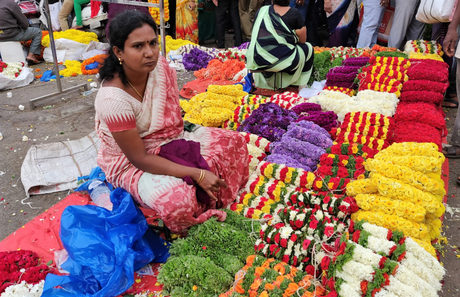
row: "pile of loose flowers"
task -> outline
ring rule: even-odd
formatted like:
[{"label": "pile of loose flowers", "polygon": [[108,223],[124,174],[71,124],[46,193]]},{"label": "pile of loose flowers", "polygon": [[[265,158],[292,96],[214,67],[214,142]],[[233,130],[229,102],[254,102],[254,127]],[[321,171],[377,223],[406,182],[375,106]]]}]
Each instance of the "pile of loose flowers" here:
[{"label": "pile of loose flowers", "polygon": [[0,75],[13,80],[19,76],[24,66],[24,62],[8,62],[8,63],[0,61]]}]

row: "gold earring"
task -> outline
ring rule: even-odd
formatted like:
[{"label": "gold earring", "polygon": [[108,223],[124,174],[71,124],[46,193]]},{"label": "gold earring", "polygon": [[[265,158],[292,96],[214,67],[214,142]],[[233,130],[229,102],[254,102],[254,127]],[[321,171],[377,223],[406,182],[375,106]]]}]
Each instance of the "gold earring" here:
[{"label": "gold earring", "polygon": [[123,62],[120,57],[119,59],[118,57],[120,65],[124,64],[123,63]]}]

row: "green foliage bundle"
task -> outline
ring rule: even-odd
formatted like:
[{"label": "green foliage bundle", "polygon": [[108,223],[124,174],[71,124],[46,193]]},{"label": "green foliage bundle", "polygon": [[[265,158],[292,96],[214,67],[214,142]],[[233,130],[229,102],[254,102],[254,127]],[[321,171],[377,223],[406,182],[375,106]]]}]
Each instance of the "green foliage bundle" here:
[{"label": "green foliage bundle", "polygon": [[314,55],[312,74],[309,81],[309,84],[311,84],[315,81],[321,81],[326,79],[326,76],[332,66],[331,59],[332,56],[330,51],[323,51],[323,52],[315,54]]},{"label": "green foliage bundle", "polygon": [[403,52],[387,51],[383,51],[378,53],[374,54],[374,56],[389,57],[401,57],[407,59],[408,59],[408,55],[407,54]]},{"label": "green foliage bundle", "polygon": [[[226,222],[218,222],[216,218],[212,218],[202,224],[193,226],[190,230],[187,238],[174,241],[170,248],[171,256],[160,271],[158,281],[163,284],[172,297],[181,296],[217,296],[231,286],[234,276],[244,265],[246,258],[254,252],[254,241],[261,227],[260,222],[243,217],[230,210],[223,210],[227,212]],[[184,267],[178,268],[179,264]],[[215,282],[219,283],[218,287]]]}]

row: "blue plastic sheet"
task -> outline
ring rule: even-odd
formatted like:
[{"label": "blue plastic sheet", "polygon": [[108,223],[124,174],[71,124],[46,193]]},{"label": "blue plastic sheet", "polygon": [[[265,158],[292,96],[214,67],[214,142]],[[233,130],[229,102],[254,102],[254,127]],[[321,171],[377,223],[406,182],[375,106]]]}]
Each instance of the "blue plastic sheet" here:
[{"label": "blue plastic sheet", "polygon": [[99,63],[97,62],[93,62],[93,63],[86,65],[85,68],[87,70],[93,70],[99,67]]},{"label": "blue plastic sheet", "polygon": [[245,78],[244,81],[244,83],[236,83],[235,85],[239,84],[243,85],[243,91],[249,93],[255,89],[253,85],[254,83],[253,77],[251,72],[249,72]]},{"label": "blue plastic sheet", "polygon": [[[52,75],[52,70],[48,70],[43,73],[41,79],[40,77],[40,81],[45,82],[47,82],[51,80],[52,79],[56,80],[56,75]],[[62,75],[59,77],[63,77]]]},{"label": "blue plastic sheet", "polygon": [[67,276],[47,275],[42,297],[91,296],[97,297],[118,295],[124,292],[134,284],[134,272],[151,262],[165,262],[169,255],[169,245],[154,232],[150,229],[143,214],[133,201],[131,195],[121,188],[117,188],[110,193],[114,209],[110,211],[103,208],[91,205],[79,206],[69,206],[64,210],[61,220],[60,238],[69,255],[68,260],[62,264],[62,268],[71,274]]}]

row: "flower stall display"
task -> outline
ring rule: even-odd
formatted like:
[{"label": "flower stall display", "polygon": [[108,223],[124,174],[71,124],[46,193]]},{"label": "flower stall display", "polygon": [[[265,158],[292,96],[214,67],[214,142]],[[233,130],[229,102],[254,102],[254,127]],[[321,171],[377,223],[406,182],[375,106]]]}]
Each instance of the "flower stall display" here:
[{"label": "flower stall display", "polygon": [[178,53],[182,55],[189,53],[194,49],[196,48],[210,55],[214,58],[219,52],[220,51],[214,48],[210,48],[194,44],[186,44],[178,48]]},{"label": "flower stall display", "polygon": [[319,95],[310,98],[309,102],[320,104],[324,111],[332,111],[337,114],[339,121],[343,121],[346,114],[352,112],[368,112],[381,114],[390,117],[394,115],[399,100],[394,93],[379,92],[371,90],[366,90],[358,92],[357,96],[351,97],[345,94],[339,92],[323,90]]},{"label": "flower stall display", "polygon": [[71,60],[67,60],[63,63],[66,68],[60,71],[59,72],[60,75],[66,77],[71,77],[79,75],[82,75],[82,63],[78,61]]},{"label": "flower stall display", "polygon": [[403,82],[407,80],[406,69],[410,67],[410,61],[402,57],[389,57],[375,56],[370,58],[368,66],[362,68],[362,72],[358,75],[359,85],[359,91],[366,90],[370,90],[393,93],[399,97]]},{"label": "flower stall display", "polygon": [[[15,251],[7,252],[0,252],[0,294],[7,296],[20,296],[18,295],[14,295],[15,292],[29,292],[36,293],[40,290],[44,290],[42,285],[35,286],[45,279],[47,274],[52,273],[56,273],[55,269],[45,264],[40,264],[40,260],[38,256],[35,252],[28,250],[19,250]],[[11,285],[14,288],[8,289]]]},{"label": "flower stall display", "polygon": [[350,236],[343,236],[340,241],[340,249],[331,257],[323,258],[322,266],[325,273],[322,278],[322,284],[337,295],[345,297],[354,296],[428,296],[438,296],[437,292],[441,289],[441,281],[445,273],[444,269],[437,260],[410,238],[403,236],[402,232],[389,230],[363,221],[358,221],[349,228]]},{"label": "flower stall display", "polygon": [[345,94],[349,96],[353,96],[356,95],[356,91],[353,89],[348,88],[344,87],[330,86],[326,86],[325,85],[324,90],[340,92]]},{"label": "flower stall display", "polygon": [[287,110],[280,107],[276,104],[271,102],[262,104],[255,110],[252,113],[248,118],[244,120],[237,130],[241,132],[245,132],[255,134],[265,138],[272,142],[281,139],[282,135],[286,132],[287,126],[297,118],[297,115],[292,111]]},{"label": "flower stall display", "polygon": [[335,67],[330,69],[326,76],[326,87],[336,87],[350,89],[357,89],[358,86],[354,83],[355,80],[361,67],[362,66],[341,66]]},{"label": "flower stall display", "polygon": [[440,56],[444,55],[443,54],[442,48],[440,44],[435,41],[417,40],[409,40],[411,41],[407,41],[404,48],[404,52],[409,55],[409,54],[413,53],[428,54],[432,54]]},{"label": "flower stall display", "polygon": [[332,146],[326,149],[326,153],[328,154],[347,155],[351,155],[357,157],[357,156],[361,156],[364,158],[372,158],[380,151],[373,149],[372,149],[365,145],[356,143],[343,143],[339,144],[335,144]]},{"label": "flower stall display", "polygon": [[[60,39],[62,38],[72,40],[81,43],[85,44],[89,44],[92,41],[98,41],[97,35],[93,32],[87,32],[79,30],[71,29],[69,29],[69,30],[57,32],[53,32],[54,39]],[[47,36],[43,37],[41,43],[43,47],[49,47],[50,43],[50,39],[49,35],[45,35]]]},{"label": "flower stall display", "polygon": [[330,51],[322,51],[324,52],[316,53],[314,55],[314,59],[313,63],[311,76],[309,82],[309,84],[311,84],[315,81],[321,81],[326,79],[326,76],[332,66],[332,56]]},{"label": "flower stall display", "polygon": [[213,81],[226,80],[233,80],[238,73],[245,68],[245,63],[236,59],[229,59],[223,62],[217,59],[213,59],[208,63],[207,67],[194,72],[195,76],[200,79],[212,79]]},{"label": "flower stall display", "polygon": [[25,64],[22,62],[4,62],[0,61],[0,75],[13,80],[19,76]]},{"label": "flower stall display", "polygon": [[239,61],[245,62],[245,59],[246,49],[240,49],[237,47],[233,47],[235,48],[228,48],[228,49],[224,51],[220,51],[216,56],[216,58],[220,60],[222,62],[224,62],[229,59],[235,59]]},{"label": "flower stall display", "polygon": [[210,60],[214,58],[212,56],[204,51],[203,51],[198,48],[194,48],[188,53],[184,53],[183,55],[182,62],[184,66],[185,69],[189,71],[196,71],[207,67]]},{"label": "flower stall display", "polygon": [[255,171],[259,164],[266,157],[269,150],[270,142],[266,139],[250,133],[240,132],[244,137],[246,141],[249,155],[249,177]]},{"label": "flower stall display", "polygon": [[[176,51],[177,50],[181,47],[185,45],[191,44],[192,45],[196,45],[196,44],[188,40],[178,39],[174,39],[170,36],[168,34],[165,38],[166,46],[166,54],[167,54],[172,50]],[[160,43],[160,49],[161,47],[161,36],[158,36],[158,39]]]},{"label": "flower stall display", "polygon": [[241,99],[243,97],[247,95],[247,93],[243,91],[241,85],[232,85],[226,86],[210,85],[207,92],[196,95],[188,101],[186,100],[180,100],[180,106],[186,113],[183,119],[196,124],[211,127],[218,127],[233,116],[234,111]]},{"label": "flower stall display", "polygon": [[441,56],[440,56],[436,54],[424,54],[416,52],[411,52],[409,55],[409,59],[418,59],[422,60],[425,59],[430,60],[434,60],[440,62],[444,62],[444,61]]},{"label": "flower stall display", "polygon": [[267,99],[266,97],[258,95],[248,95],[241,100],[241,104],[235,109],[233,117],[228,120],[230,121],[225,122],[223,126],[224,128],[232,130],[236,130],[240,126],[242,122],[250,116],[254,110],[258,108],[261,104],[266,103]]},{"label": "flower stall display", "polygon": [[94,75],[98,73],[100,68],[102,67],[108,55],[104,54],[100,54],[102,55],[97,55],[91,58],[87,59],[81,63],[81,71],[83,75]]},{"label": "flower stall display", "polygon": [[[160,11],[159,7],[149,7],[148,10],[152,17],[155,21],[157,25],[160,25]],[[170,18],[169,4],[169,0],[164,0],[164,22],[166,23]],[[149,3],[159,4],[160,2],[160,0],[148,0]]]},{"label": "flower stall display", "polygon": [[256,236],[260,229],[260,223],[243,217],[229,210],[224,210],[227,216],[224,222],[218,222],[216,218],[212,218],[201,224],[192,226],[186,239],[178,239],[171,244],[170,251],[171,256],[163,266],[158,276],[158,281],[164,285],[164,289],[171,297],[194,296],[215,296],[229,289],[233,282],[233,277],[244,265],[246,258],[252,254]]},{"label": "flower stall display", "polygon": [[233,297],[248,296],[259,297],[282,296],[288,297],[291,296],[300,296],[304,297],[317,296],[326,296],[327,291],[322,286],[319,281],[315,280],[312,276],[305,272],[301,271],[294,267],[273,258],[267,258],[256,255],[251,255],[246,259],[246,264],[235,276],[235,282],[233,287],[225,293],[219,295],[219,297]]},{"label": "flower stall display", "polygon": [[296,121],[298,122],[303,121],[309,121],[314,123],[323,128],[329,132],[333,128],[338,127],[338,118],[336,114],[332,111],[327,111],[325,112],[321,111],[321,106],[318,104],[306,102],[295,106],[291,109],[299,115],[299,117]]},{"label": "flower stall display", "polygon": [[434,144],[426,143],[419,144],[414,142],[396,143],[389,147],[388,151],[384,150],[376,155],[374,159],[367,160],[365,164],[366,169],[372,173],[366,183],[370,185],[358,181],[356,186],[352,181],[347,188],[347,193],[355,197],[361,210],[351,216],[353,220],[358,221],[363,219],[375,224],[393,230],[400,230],[406,235],[425,243],[425,248],[432,253],[433,249],[430,245],[431,241],[440,236],[441,221],[439,219],[443,214],[445,210],[442,200],[445,194],[444,186],[440,178],[441,166],[445,159]]}]

